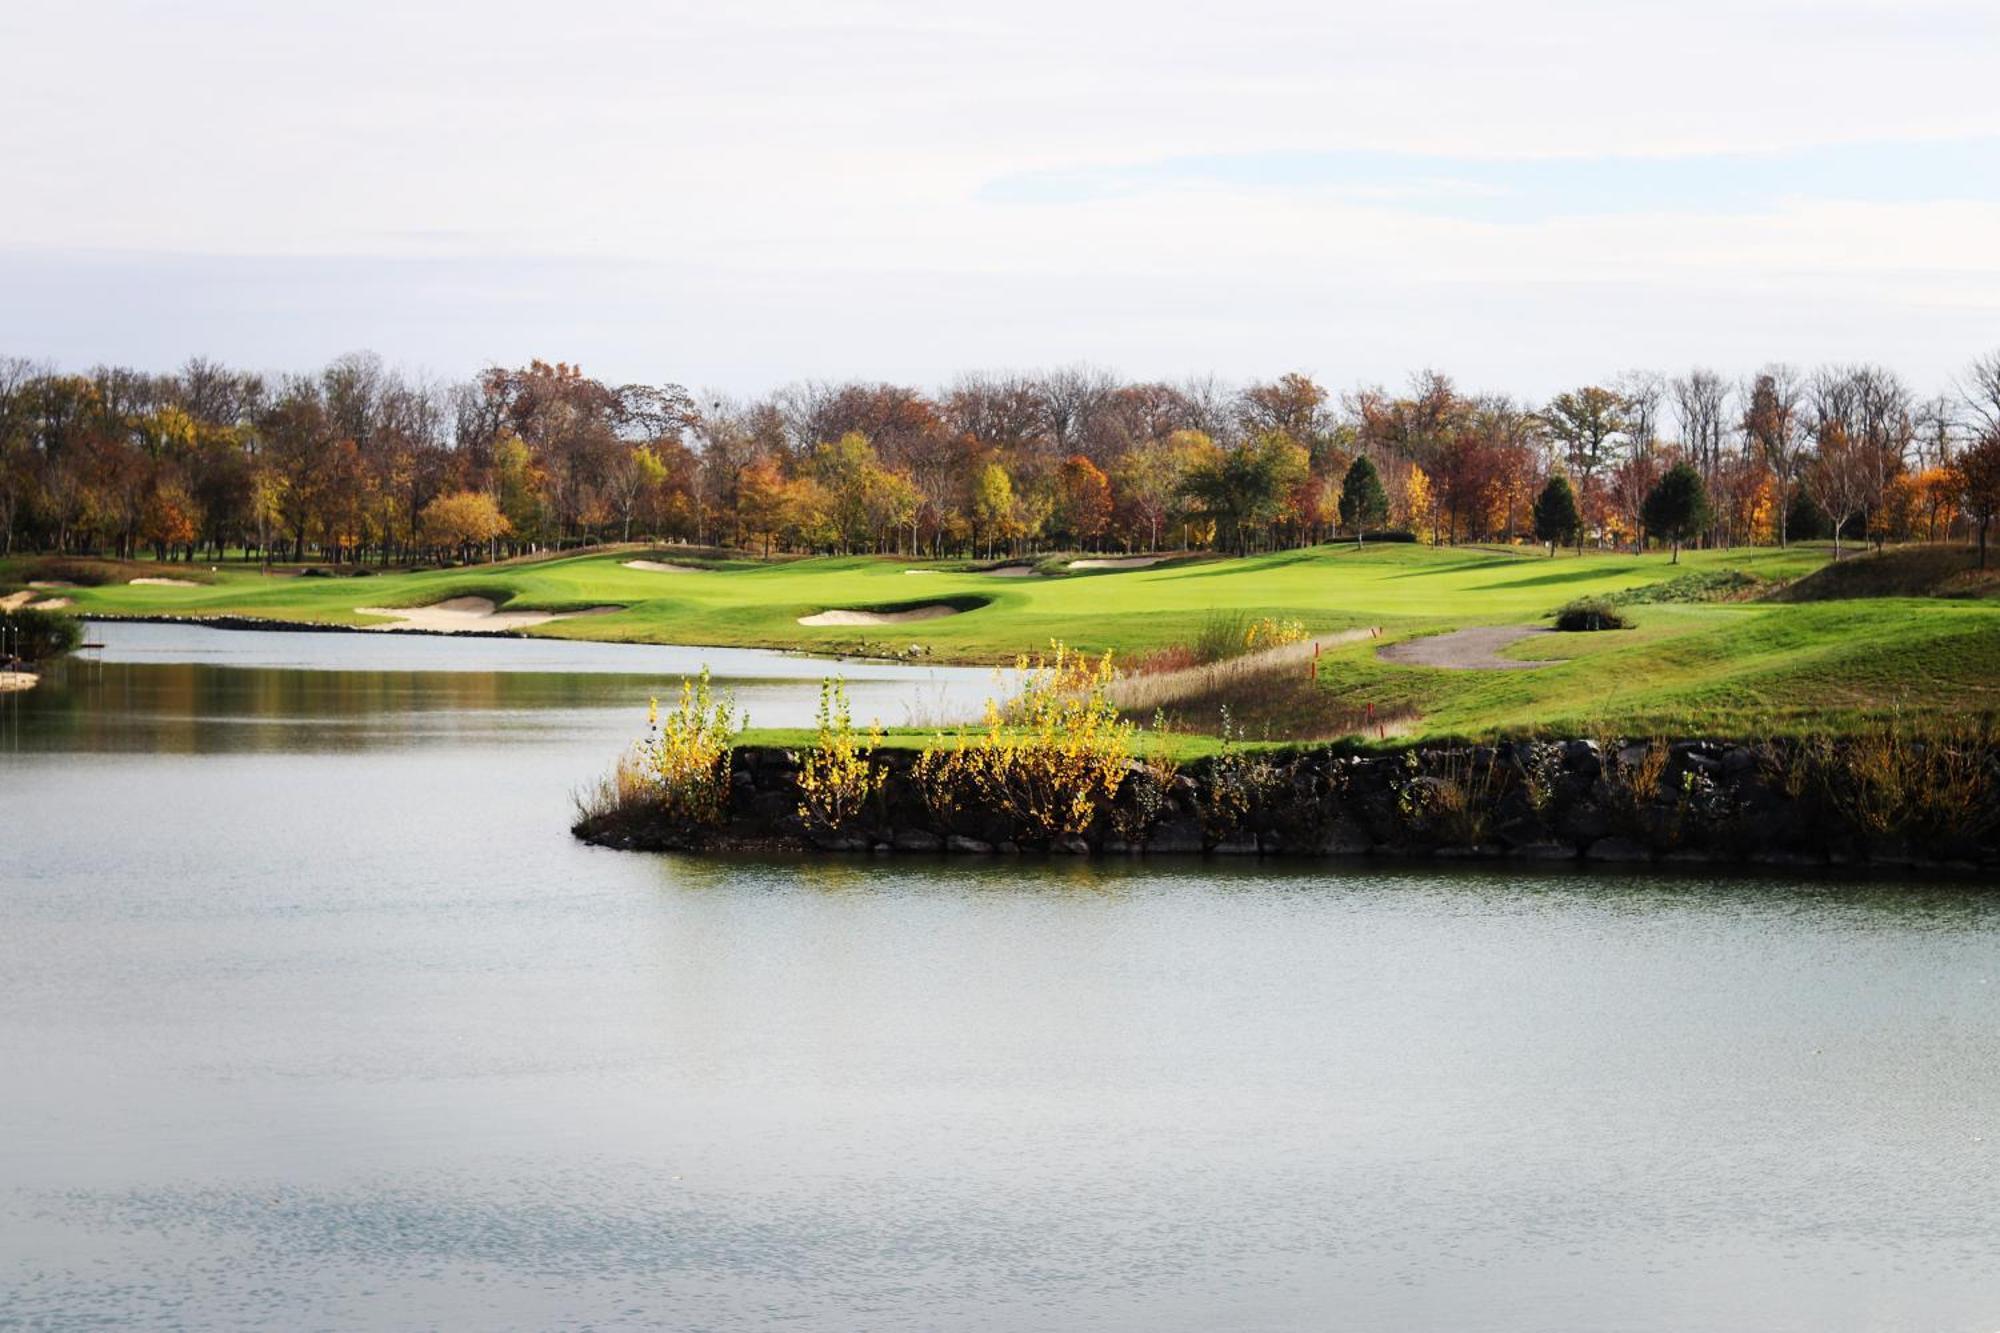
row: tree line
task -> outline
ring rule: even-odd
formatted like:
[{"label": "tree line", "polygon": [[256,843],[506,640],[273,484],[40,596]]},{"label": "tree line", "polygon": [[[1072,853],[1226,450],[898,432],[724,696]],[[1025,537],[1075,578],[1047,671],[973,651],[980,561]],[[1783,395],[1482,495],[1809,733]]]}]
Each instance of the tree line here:
[{"label": "tree line", "polygon": [[[73,374],[23,359],[0,359],[0,550],[397,564],[478,559],[635,538],[784,552],[1004,557],[1045,550],[1208,548],[1245,554],[1389,529],[1439,544],[1536,539],[1538,500],[1560,479],[1575,515],[1566,532],[1579,543],[1778,544],[1806,537],[1983,541],[1993,516],[2000,444],[2000,350],[1927,398],[1882,366],[1768,367],[1736,379],[1700,367],[1677,376],[1635,371],[1531,403],[1506,394],[1464,391],[1446,374],[1424,370],[1397,391],[1372,385],[1337,394],[1304,373],[1244,384],[1129,382],[1092,368],[963,376],[936,392],[880,382],[800,382],[748,401],[662,384],[609,384],[563,362],[490,368],[471,381],[425,380],[358,353],[306,374],[263,375],[196,358],[169,375],[108,366]],[[1668,534],[1648,519],[1648,501],[1677,467],[1701,483],[1697,526]]]}]

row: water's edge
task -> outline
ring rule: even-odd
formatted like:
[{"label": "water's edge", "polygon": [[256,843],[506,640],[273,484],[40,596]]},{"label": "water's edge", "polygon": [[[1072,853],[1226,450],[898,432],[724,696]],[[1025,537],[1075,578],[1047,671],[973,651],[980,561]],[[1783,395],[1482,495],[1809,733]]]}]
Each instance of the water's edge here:
[{"label": "water's edge", "polygon": [[1038,850],[1078,855],[1199,854],[1326,858],[1385,857],[1616,865],[1732,863],[1798,871],[1856,867],[1991,878],[2000,868],[2000,821],[1953,828],[1913,813],[1902,827],[1876,831],[1841,783],[1847,760],[1776,742],[1753,746],[1698,740],[1604,749],[1592,739],[1476,747],[1420,747],[1395,755],[1306,754],[1279,759],[1240,754],[1198,761],[1169,774],[1136,760],[1086,828],[1049,836],[1014,807],[933,800],[913,770],[914,753],[882,750],[870,757],[881,783],[862,815],[831,828],[807,818],[799,752],[752,745],[733,750],[727,814],[711,828],[668,820],[654,804],[599,810],[581,817],[571,831],[586,843],[626,850],[880,852],[996,855]]}]

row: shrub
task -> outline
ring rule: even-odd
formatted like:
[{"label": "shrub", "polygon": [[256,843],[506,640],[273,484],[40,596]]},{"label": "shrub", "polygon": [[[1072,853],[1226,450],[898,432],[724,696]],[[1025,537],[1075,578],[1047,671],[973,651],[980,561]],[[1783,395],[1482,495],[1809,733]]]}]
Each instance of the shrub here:
[{"label": "shrub", "polygon": [[1053,657],[1017,664],[1025,679],[1020,695],[1005,710],[989,699],[984,730],[927,748],[914,771],[928,807],[943,832],[951,832],[951,818],[963,807],[988,811],[1008,821],[1017,841],[1042,846],[1084,833],[1116,795],[1126,772],[1133,725],[1122,720],[1105,693],[1113,675],[1110,653],[1097,660],[1072,653],[1059,641],[1052,643]]},{"label": "shrub", "polygon": [[852,825],[882,786],[887,775],[871,761],[882,737],[879,729],[871,726],[864,740],[855,733],[843,679],[822,680],[817,716],[817,733],[814,747],[804,756],[798,781],[802,798],[797,812],[810,831],[837,833]]},{"label": "shrub", "polygon": [[1250,626],[1249,618],[1243,612],[1213,611],[1205,618],[1192,645],[1195,659],[1201,663],[1215,662],[1240,654]]},{"label": "shrub", "polygon": [[1495,800],[1506,780],[1501,766],[1471,749],[1435,751],[1424,757],[1411,750],[1405,757],[1406,776],[1396,787],[1397,813],[1402,826],[1415,842],[1451,846],[1476,846],[1486,841]]},{"label": "shrub", "polygon": [[1990,730],[1972,727],[1916,727],[1893,722],[1856,737],[1842,747],[1822,738],[1807,745],[1808,760],[1826,801],[1852,829],[1867,836],[1924,839],[1959,838],[1981,835],[2000,821],[2000,756]]},{"label": "shrub", "polygon": [[1245,632],[1243,650],[1249,652],[1303,642],[1308,636],[1304,622],[1294,619],[1283,620],[1267,617],[1252,623]]},{"label": "shrub", "polygon": [[638,824],[666,832],[674,843],[694,844],[726,821],[733,777],[733,745],[741,720],[728,699],[714,698],[707,669],[695,681],[684,680],[676,707],[662,716],[656,699],[649,703],[647,735],[619,760],[611,775],[577,798],[580,830],[587,825],[613,823]]},{"label": "shrub", "polygon": [[1608,600],[1588,597],[1571,602],[1556,612],[1555,627],[1558,631],[1573,632],[1607,630],[1627,628],[1629,623]]},{"label": "shrub", "polygon": [[1130,766],[1122,792],[1123,799],[1112,807],[1110,815],[1113,833],[1122,841],[1133,846],[1145,845],[1153,829],[1168,810],[1172,791],[1181,767],[1171,750],[1172,726],[1162,714],[1156,714],[1149,734],[1149,742],[1143,755]]},{"label": "shrub", "polygon": [[10,656],[32,663],[51,660],[75,650],[82,642],[82,624],[74,617],[47,610],[23,608],[0,614],[0,661]]},{"label": "shrub", "polygon": [[1242,736],[1226,704],[1220,711],[1220,747],[1209,766],[1206,785],[1198,809],[1204,843],[1210,847],[1237,840],[1255,832],[1257,821],[1270,805],[1282,778],[1273,764],[1240,748]]}]

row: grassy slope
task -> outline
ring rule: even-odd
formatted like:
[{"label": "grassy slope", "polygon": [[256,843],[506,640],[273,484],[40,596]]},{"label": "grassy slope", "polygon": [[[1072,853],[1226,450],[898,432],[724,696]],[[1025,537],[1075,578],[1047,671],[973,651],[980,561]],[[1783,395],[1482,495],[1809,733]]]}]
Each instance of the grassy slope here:
[{"label": "grassy slope", "polygon": [[[1051,579],[1006,579],[929,566],[936,572],[910,576],[904,562],[852,559],[740,565],[701,574],[665,575],[621,568],[626,552],[482,569],[345,579],[276,578],[225,569],[211,586],[192,588],[101,587],[70,593],[88,614],[228,614],[361,624],[355,605],[416,605],[472,592],[493,596],[515,609],[624,605],[618,614],[550,625],[537,632],[557,637],[885,652],[921,643],[942,661],[995,663],[1059,637],[1083,649],[1129,653],[1190,639],[1216,609],[1301,619],[1315,632],[1379,624],[1389,639],[1471,624],[1531,623],[1570,598],[1647,585],[1696,568],[1742,568],[1766,577],[1797,577],[1824,562],[1820,550],[1690,552],[1676,570],[1660,555],[1563,555],[1385,546],[1358,551],[1346,547]],[[1455,672],[1382,663],[1372,641],[1328,652],[1321,685],[1357,704],[1421,707],[1424,734],[1583,729],[1733,731],[1839,725],[1897,708],[1957,716],[2000,708],[2000,606],[1929,599],[1877,599],[1803,604],[1665,604],[1633,607],[1634,631],[1530,641],[1518,654],[1566,658],[1561,664],[1532,672]],[[880,607],[968,597],[987,599],[979,609],[951,618],[879,628],[800,627],[797,617],[830,607]]]}]

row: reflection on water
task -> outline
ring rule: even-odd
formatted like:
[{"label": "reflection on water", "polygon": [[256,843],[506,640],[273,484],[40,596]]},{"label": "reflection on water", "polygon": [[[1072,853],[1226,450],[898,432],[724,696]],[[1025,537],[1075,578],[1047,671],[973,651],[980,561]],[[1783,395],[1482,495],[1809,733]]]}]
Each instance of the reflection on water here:
[{"label": "reflection on water", "polygon": [[[892,726],[939,725],[976,718],[986,698],[1010,688],[1009,672],[812,658],[770,652],[437,636],[210,630],[187,626],[98,622],[90,635],[104,647],[55,665],[35,692],[0,697],[0,749],[205,752],[352,749],[405,745],[419,739],[521,741],[550,726],[595,736],[615,746],[636,732],[649,697],[673,698],[682,680],[706,666],[755,726],[812,726],[818,681],[828,674],[845,678],[856,721]],[[315,654],[325,659],[309,670],[296,663]]]},{"label": "reflection on water", "polygon": [[[335,671],[163,660],[168,643],[68,672],[0,717],[0,1323],[31,1327],[974,1328],[1981,1329],[2000,1305],[2000,904],[1977,888],[1365,866],[644,857],[581,847],[565,835],[569,791],[598,772],[660,677],[616,671],[434,670],[394,657]],[[815,672],[752,683],[770,710],[809,709]]]}]

